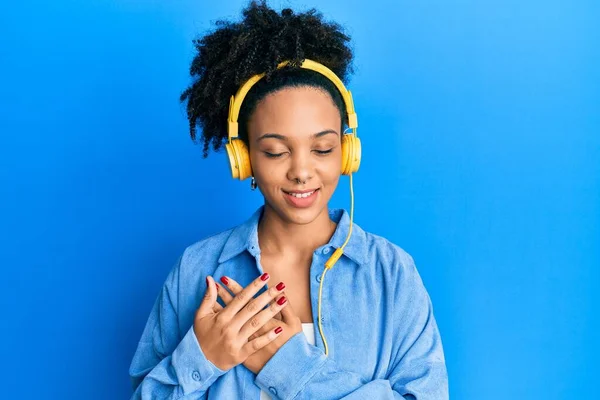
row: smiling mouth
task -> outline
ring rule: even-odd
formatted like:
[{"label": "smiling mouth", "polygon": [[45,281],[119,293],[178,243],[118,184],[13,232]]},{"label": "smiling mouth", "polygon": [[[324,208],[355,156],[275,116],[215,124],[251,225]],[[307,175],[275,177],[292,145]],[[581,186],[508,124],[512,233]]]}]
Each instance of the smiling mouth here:
[{"label": "smiling mouth", "polygon": [[300,199],[309,197],[319,190],[319,188],[307,191],[289,191],[281,190],[286,194]]}]

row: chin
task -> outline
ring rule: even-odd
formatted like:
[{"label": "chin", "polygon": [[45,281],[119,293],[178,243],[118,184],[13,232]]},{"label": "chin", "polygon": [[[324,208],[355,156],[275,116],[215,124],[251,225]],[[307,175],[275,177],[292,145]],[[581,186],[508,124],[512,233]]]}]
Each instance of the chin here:
[{"label": "chin", "polygon": [[288,204],[285,199],[280,199],[282,200],[275,203],[271,202],[268,203],[270,208],[282,219],[290,223],[301,225],[308,224],[314,221],[323,211],[327,204],[321,201],[317,202],[306,208],[298,208]]},{"label": "chin", "polygon": [[295,209],[286,209],[286,218],[289,222],[300,225],[308,224],[314,221],[320,214],[323,208],[317,208],[316,205],[314,209],[305,209],[301,210]]}]

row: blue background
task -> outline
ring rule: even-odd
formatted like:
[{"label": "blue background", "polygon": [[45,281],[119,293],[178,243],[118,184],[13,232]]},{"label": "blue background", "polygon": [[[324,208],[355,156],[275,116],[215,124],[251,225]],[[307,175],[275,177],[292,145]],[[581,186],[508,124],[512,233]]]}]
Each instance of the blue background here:
[{"label": "blue background", "polygon": [[[356,70],[348,85],[354,95],[363,147],[362,169],[355,175],[356,221],[365,229],[388,238],[411,253],[431,296],[445,351],[452,399],[541,399],[592,398],[597,390],[600,243],[600,7],[598,1],[513,0],[475,1],[321,1],[315,3],[272,1],[276,9],[290,5],[299,11],[316,5],[326,16],[346,26],[354,41]],[[190,81],[188,67],[194,52],[191,40],[219,18],[238,18],[245,1],[54,1],[4,5],[0,18],[0,163],[2,306],[2,397],[104,399],[126,398],[131,394],[127,370],[148,314],[168,272],[185,247],[202,238],[242,222],[261,202],[261,194],[230,178],[224,152],[202,160],[200,147],[189,140],[185,110],[177,98]],[[330,205],[349,208],[348,180],[344,177]]]}]

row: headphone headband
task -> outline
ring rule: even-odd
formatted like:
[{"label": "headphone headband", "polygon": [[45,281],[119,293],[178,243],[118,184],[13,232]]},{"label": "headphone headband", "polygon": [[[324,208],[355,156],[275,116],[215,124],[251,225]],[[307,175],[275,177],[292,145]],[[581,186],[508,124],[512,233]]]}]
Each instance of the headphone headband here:
[{"label": "headphone headband", "polygon": [[[344,84],[334,72],[324,65],[305,58],[300,67],[306,69],[312,70],[320,73],[333,82],[341,94],[346,106],[348,121],[348,127],[352,129],[356,136],[357,120],[357,116],[355,112],[351,92],[345,88]],[[235,96],[231,96],[230,101],[228,122],[227,126],[229,142],[234,138],[238,137],[238,121],[240,109],[244,99],[251,88],[255,84],[267,74],[262,73],[253,76],[244,83],[238,90]],[[291,61],[287,60],[278,64],[277,70],[287,65]]]}]

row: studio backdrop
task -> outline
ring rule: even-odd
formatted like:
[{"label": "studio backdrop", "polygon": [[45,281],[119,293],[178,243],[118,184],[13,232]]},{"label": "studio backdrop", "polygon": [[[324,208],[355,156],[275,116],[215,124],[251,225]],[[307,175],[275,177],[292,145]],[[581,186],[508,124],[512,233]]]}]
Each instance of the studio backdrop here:
[{"label": "studio backdrop", "polygon": [[[591,0],[383,1],[270,1],[272,7],[314,8],[346,28],[355,50],[354,71],[347,83],[354,97],[363,149],[361,169],[354,177],[356,222],[364,229],[386,237],[411,254],[431,297],[443,343],[452,399],[590,399],[597,395],[600,249],[600,3]],[[190,140],[184,106],[178,97],[190,81],[189,63],[194,54],[192,38],[212,28],[216,19],[238,19],[246,1],[13,1],[0,11],[0,265],[2,269],[2,399],[128,399],[132,392],[127,371],[150,310],[167,275],[183,250],[194,242],[242,223],[263,201],[258,191],[251,192],[249,182],[232,180],[224,151],[202,159],[202,147]],[[343,177],[330,205],[350,209],[348,177]]]}]

